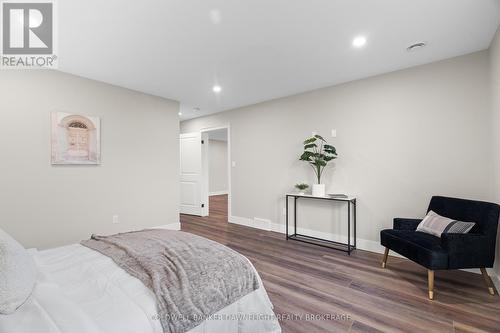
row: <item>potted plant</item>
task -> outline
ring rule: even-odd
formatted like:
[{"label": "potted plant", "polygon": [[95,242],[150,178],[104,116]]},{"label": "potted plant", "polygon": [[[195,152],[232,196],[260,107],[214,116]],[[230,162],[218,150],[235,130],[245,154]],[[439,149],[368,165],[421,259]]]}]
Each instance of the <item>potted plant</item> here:
[{"label": "potted plant", "polygon": [[299,183],[295,185],[295,187],[298,191],[299,189],[299,195],[304,195],[305,193],[304,191],[308,189],[309,187],[309,185],[305,183]]},{"label": "potted plant", "polygon": [[304,151],[300,158],[301,161],[306,161],[314,170],[317,180],[317,184],[313,184],[312,193],[313,196],[325,196],[325,184],[321,184],[321,177],[324,170],[328,163],[337,157],[336,147],[329,145],[323,137],[319,135],[315,135],[309,138],[304,141]]}]

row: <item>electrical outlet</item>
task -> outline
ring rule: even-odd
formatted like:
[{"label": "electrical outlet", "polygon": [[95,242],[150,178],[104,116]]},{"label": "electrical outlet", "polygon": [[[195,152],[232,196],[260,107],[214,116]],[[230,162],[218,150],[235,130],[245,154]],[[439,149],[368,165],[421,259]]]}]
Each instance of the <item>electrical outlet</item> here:
[{"label": "electrical outlet", "polygon": [[119,218],[119,216],[117,215],[113,215],[112,218],[112,223],[114,224],[118,224],[120,223]]},{"label": "electrical outlet", "polygon": [[236,161],[232,161],[231,165],[232,165],[233,168],[236,167]]}]

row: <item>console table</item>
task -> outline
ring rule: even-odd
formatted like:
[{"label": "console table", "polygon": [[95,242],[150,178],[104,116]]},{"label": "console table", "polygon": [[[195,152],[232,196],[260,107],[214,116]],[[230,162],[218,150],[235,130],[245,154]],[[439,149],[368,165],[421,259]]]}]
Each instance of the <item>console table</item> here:
[{"label": "console table", "polygon": [[[356,197],[350,196],[345,197],[337,196],[330,196],[318,197],[310,195],[294,193],[287,194],[285,199],[286,203],[286,239],[298,241],[312,244],[330,248],[341,251],[346,252],[350,255],[352,251],[356,248]],[[347,221],[348,230],[347,235],[347,243],[343,243],[305,235],[297,233],[297,200],[319,200],[341,202],[347,203],[348,216]],[[293,234],[289,235],[289,199],[294,198],[294,227]],[[352,208],[353,232],[353,244],[351,244],[351,210]]]}]

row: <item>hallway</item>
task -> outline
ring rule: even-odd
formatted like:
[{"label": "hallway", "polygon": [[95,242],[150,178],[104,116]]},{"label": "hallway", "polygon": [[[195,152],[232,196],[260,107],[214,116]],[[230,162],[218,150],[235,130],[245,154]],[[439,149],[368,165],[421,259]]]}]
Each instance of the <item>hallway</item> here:
[{"label": "hallway", "polygon": [[206,223],[221,225],[228,224],[228,194],[222,195],[209,196],[209,216],[204,217],[196,216],[192,215],[180,214],[180,219],[181,223],[191,222]]}]

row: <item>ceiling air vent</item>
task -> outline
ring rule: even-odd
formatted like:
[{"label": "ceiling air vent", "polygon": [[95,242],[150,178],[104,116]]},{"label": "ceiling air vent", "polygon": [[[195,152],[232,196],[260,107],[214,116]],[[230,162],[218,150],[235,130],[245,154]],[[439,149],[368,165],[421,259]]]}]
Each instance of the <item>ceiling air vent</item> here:
[{"label": "ceiling air vent", "polygon": [[408,47],[407,46],[407,51],[410,52],[416,51],[426,46],[427,44],[424,42],[418,42],[413,44]]}]

